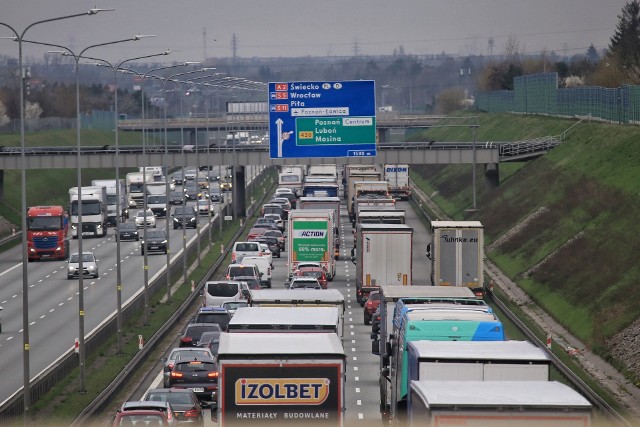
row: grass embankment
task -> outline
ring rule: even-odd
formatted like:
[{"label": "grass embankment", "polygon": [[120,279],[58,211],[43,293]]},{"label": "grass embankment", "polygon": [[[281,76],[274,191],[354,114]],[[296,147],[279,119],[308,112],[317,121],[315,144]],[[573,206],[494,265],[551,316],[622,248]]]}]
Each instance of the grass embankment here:
[{"label": "grass embankment", "polygon": [[[529,293],[534,300],[591,348],[608,358],[607,340],[640,317],[639,295],[640,265],[637,261],[640,250],[640,240],[635,237],[640,199],[640,150],[638,146],[639,127],[584,121],[573,128],[566,141],[544,156],[530,162],[500,163],[500,186],[494,190],[484,186],[482,166],[477,171],[477,212],[471,215],[464,211],[472,206],[471,165],[415,165],[414,170],[426,183],[426,191],[453,219],[478,219],[485,225],[487,246],[540,208],[545,208],[540,215],[529,221],[505,243],[487,254],[500,268]],[[560,134],[578,120],[498,114],[480,114],[477,141],[515,141]],[[462,128],[437,128],[414,135],[415,140],[466,141],[471,140],[471,130]]]},{"label": "grass embankment", "polygon": [[[77,169],[31,169],[26,171],[27,188],[26,192],[27,206],[42,205],[54,205],[69,206],[68,189],[77,185]],[[4,198],[0,204],[0,215],[19,228],[21,223],[21,172],[17,170],[4,170]],[[76,129],[65,129],[26,133],[25,138],[26,147],[59,146],[76,146]],[[95,146],[114,145],[114,132],[91,130],[81,130],[81,146]],[[82,179],[83,185],[89,185],[92,179],[111,179],[114,175],[114,169],[105,169],[83,168],[82,173]],[[141,135],[137,133],[128,133],[120,132],[118,142],[122,145],[135,145],[141,143]],[[0,146],[20,146],[20,134],[0,134]],[[128,168],[121,168],[123,176],[134,169]]]}]

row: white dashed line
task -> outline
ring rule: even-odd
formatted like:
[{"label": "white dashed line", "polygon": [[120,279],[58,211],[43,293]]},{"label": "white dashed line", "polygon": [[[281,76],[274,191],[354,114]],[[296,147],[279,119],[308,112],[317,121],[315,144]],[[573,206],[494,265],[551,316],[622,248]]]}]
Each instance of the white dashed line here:
[{"label": "white dashed line", "polygon": [[355,381],[359,381],[359,377],[357,375],[354,379]]},{"label": "white dashed line", "polygon": [[362,413],[358,413],[358,417],[359,419],[363,419],[364,417]]},{"label": "white dashed line", "polygon": [[362,405],[362,401],[361,400],[357,400],[357,402],[356,402],[358,406],[361,406]]},{"label": "white dashed line", "polygon": [[354,371],[358,371],[358,367],[356,366],[354,366]]},{"label": "white dashed line", "polygon": [[[8,341],[13,339],[13,336],[11,336],[6,339]],[[22,330],[19,331],[22,332]]]},{"label": "white dashed line", "polygon": [[47,315],[42,315],[41,314],[40,319],[44,319],[46,316]]},{"label": "white dashed line", "polygon": [[356,393],[360,393],[360,388],[356,387],[355,390]]}]

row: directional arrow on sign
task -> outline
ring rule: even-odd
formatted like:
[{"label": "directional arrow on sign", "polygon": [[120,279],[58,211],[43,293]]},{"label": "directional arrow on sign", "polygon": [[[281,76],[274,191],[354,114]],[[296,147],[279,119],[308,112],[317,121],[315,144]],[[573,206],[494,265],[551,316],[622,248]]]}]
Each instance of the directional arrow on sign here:
[{"label": "directional arrow on sign", "polygon": [[278,118],[275,123],[276,123],[277,127],[277,132],[278,140],[277,142],[278,146],[277,153],[278,158],[282,158],[282,146],[283,142],[282,133],[282,126],[283,122],[281,118]]}]

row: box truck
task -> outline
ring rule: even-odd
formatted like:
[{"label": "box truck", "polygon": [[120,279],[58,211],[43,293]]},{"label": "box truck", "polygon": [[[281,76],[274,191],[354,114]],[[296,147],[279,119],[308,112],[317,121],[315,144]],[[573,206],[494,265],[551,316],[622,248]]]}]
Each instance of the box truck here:
[{"label": "box truck", "polygon": [[410,286],[412,279],[412,250],[413,228],[403,224],[359,224],[356,229],[356,237],[359,245],[352,249],[351,260],[356,266],[356,298],[359,304],[363,306],[370,291],[382,285],[395,285]]},{"label": "box truck", "polygon": [[335,259],[339,259],[340,241],[341,219],[341,208],[340,210],[341,202],[338,197],[303,197],[299,199],[299,209],[307,210],[310,209],[331,209],[334,211],[335,229],[334,237],[335,247]]},{"label": "box truck", "polygon": [[431,221],[431,241],[427,246],[426,256],[431,262],[431,284],[437,286],[451,286],[468,287],[480,298],[484,297],[484,280],[483,275],[484,253],[483,225],[478,221]]},{"label": "box truck", "polygon": [[255,425],[302,425],[343,426],[345,403],[346,358],[340,338],[334,333],[221,333],[217,359],[220,373],[217,412],[218,425],[222,427],[236,426],[243,427]]},{"label": "box truck", "polygon": [[126,190],[128,197],[128,203],[130,208],[142,208],[144,201],[144,182],[149,183],[154,182],[154,176],[150,171],[146,175],[140,172],[131,172],[126,175],[125,181],[126,185]]},{"label": "box truck", "polygon": [[106,187],[107,197],[107,208],[108,224],[115,227],[117,224],[116,218],[117,210],[117,205],[119,205],[120,221],[124,222],[129,216],[125,180],[120,179],[111,179],[109,180],[93,180],[91,183],[92,186],[102,186]]},{"label": "box truck", "polygon": [[291,211],[289,215],[287,239],[288,257],[288,276],[292,277],[300,262],[318,262],[326,271],[328,280],[333,280],[336,272],[336,266],[334,252],[334,237],[335,229],[334,212],[330,209],[297,209]]},{"label": "box truck", "polygon": [[384,164],[384,178],[390,185],[390,192],[392,197],[400,199],[408,200],[411,195],[411,190],[409,184],[409,164]]}]

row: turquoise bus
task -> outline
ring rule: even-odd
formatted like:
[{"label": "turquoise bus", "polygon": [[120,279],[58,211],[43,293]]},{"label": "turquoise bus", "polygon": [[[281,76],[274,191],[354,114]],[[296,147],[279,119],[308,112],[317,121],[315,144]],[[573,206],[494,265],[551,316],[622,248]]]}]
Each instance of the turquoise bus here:
[{"label": "turquoise bus", "polygon": [[392,345],[392,356],[388,374],[391,385],[391,418],[397,419],[400,412],[405,413],[408,384],[408,362],[407,343],[420,340],[443,341],[505,341],[503,325],[489,307],[481,307],[466,306],[448,307],[441,304],[423,305],[407,308],[399,321],[394,322],[394,339]]}]

